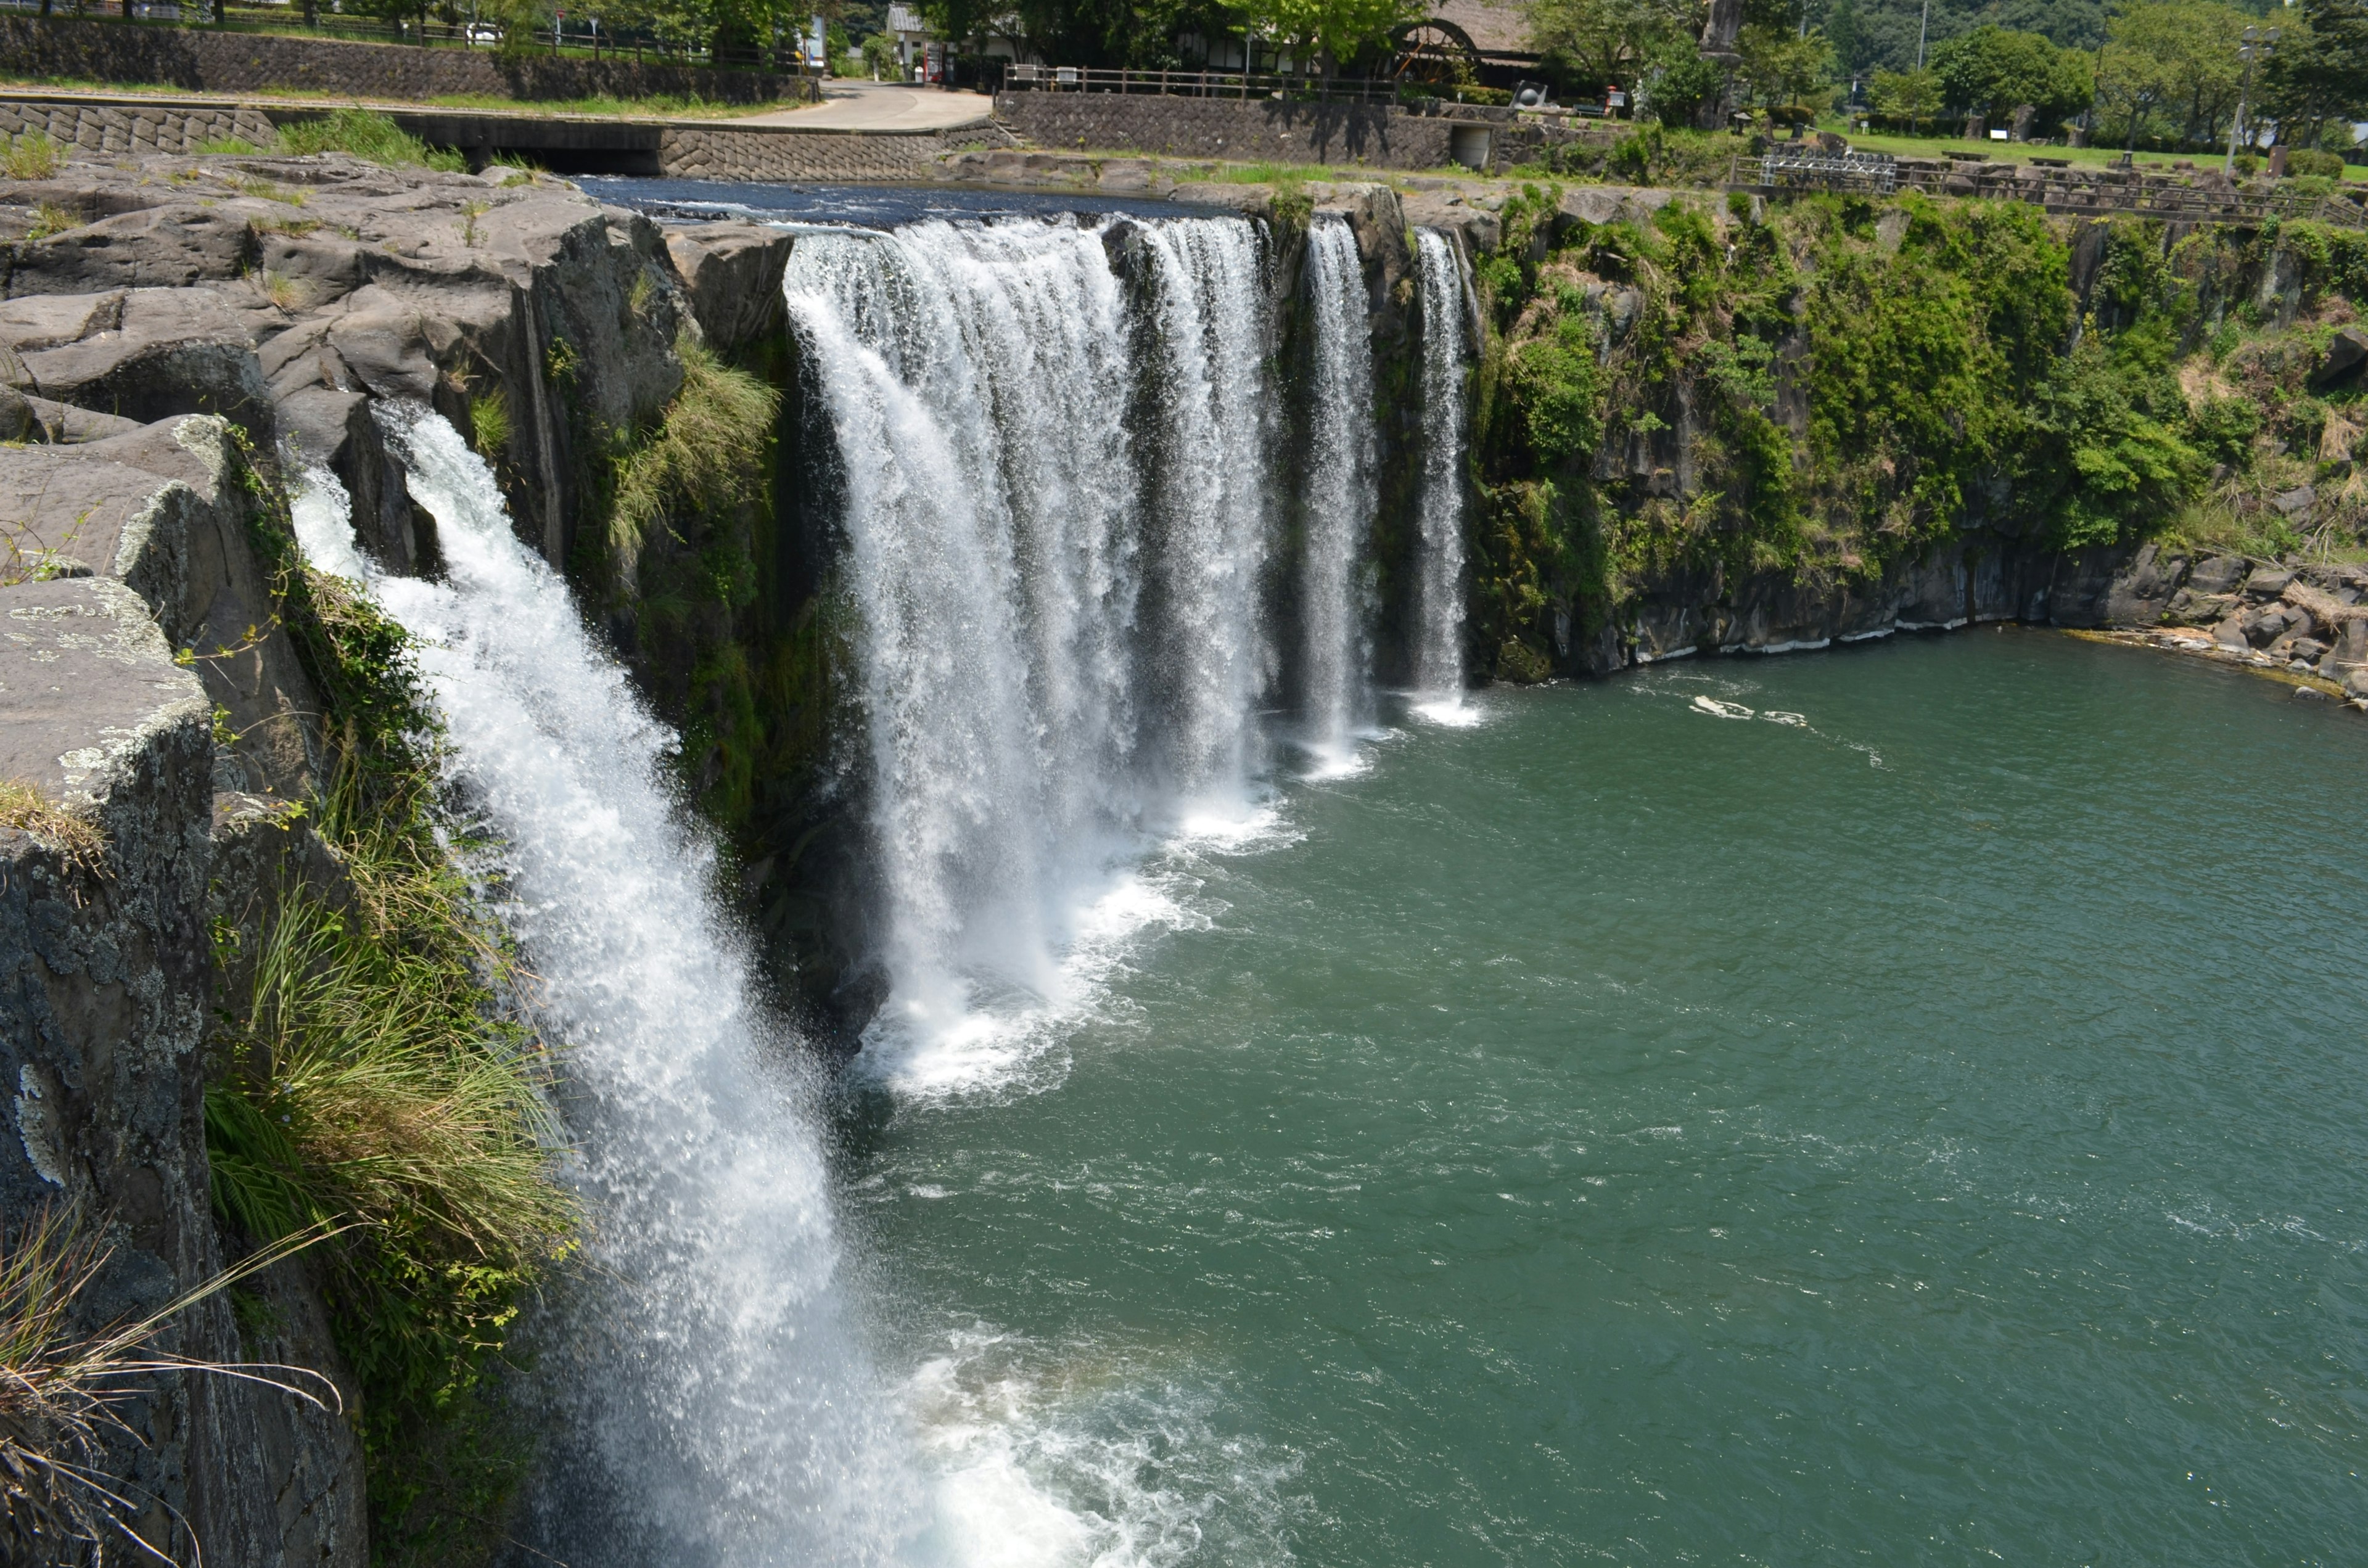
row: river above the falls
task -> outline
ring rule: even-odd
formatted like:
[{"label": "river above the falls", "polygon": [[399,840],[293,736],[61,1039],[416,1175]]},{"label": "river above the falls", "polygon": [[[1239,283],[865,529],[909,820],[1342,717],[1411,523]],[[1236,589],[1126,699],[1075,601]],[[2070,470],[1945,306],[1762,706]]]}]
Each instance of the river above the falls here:
[{"label": "river above the falls", "polygon": [[1612,683],[1475,694],[1478,723],[1387,730],[1355,775],[1281,784],[1261,832],[1156,853],[1108,896],[1148,915],[1099,956],[1059,1027],[954,1080],[859,1082],[843,1110],[837,1170],[884,1360],[945,1483],[938,1528],[970,1562],[1364,1565],[1706,1562],[2338,1562],[2368,1515],[2368,887],[2355,833],[2368,731],[2354,716],[2215,666],[2022,630],[1985,630],[1805,657],[1673,664]]}]

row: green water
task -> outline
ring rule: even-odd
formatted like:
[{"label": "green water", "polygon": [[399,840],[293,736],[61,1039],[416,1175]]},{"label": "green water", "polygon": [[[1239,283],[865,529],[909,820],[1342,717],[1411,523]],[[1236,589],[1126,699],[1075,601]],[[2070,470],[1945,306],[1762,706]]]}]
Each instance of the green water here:
[{"label": "green water", "polygon": [[[2368,886],[2358,828],[2368,722],[2216,666],[2037,632],[1987,631],[1784,659],[1680,665],[1608,685],[1482,694],[1486,724],[1385,737],[1361,777],[1284,788],[1281,842],[1157,861],[1146,875],[1199,918],[1140,938],[1089,1006],[1027,1057],[958,1093],[880,1093],[855,1120],[845,1178],[887,1316],[885,1346],[952,1492],[941,1532],[976,1561],[1326,1564],[1681,1562],[2330,1563],[2368,1562]],[[1695,693],[1803,715],[1804,726],[1703,715]]]}]

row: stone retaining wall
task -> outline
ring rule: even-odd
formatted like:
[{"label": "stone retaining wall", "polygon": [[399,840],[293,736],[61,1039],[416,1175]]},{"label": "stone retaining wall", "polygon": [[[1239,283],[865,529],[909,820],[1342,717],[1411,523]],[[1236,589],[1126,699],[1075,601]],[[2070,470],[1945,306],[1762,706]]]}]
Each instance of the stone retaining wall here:
[{"label": "stone retaining wall", "polygon": [[541,56],[506,61],[493,51],[223,32],[143,24],[11,16],[0,17],[0,71],[25,77],[64,76],[116,84],[173,86],[194,91],[237,93],[289,88],[369,98],[423,100],[439,96],[477,95],[542,100],[600,97],[692,96],[726,104],[791,101],[815,95],[812,80],[780,74],[716,70],[683,65]]},{"label": "stone retaining wall", "polygon": [[1268,99],[1233,100],[1166,96],[1021,91],[1003,94],[996,98],[996,117],[1019,135],[1048,150],[1131,151],[1173,157],[1349,165],[1396,169],[1438,169],[1452,162],[1454,122],[1440,117],[1409,114],[1388,106],[1292,103]]},{"label": "stone retaining wall", "polygon": [[259,110],[244,107],[190,108],[171,106],[115,108],[102,105],[33,101],[0,102],[0,137],[42,131],[59,142],[98,153],[116,153],[156,151],[173,153],[190,153],[205,142],[238,138],[258,146],[268,146],[275,134],[271,120]]},{"label": "stone retaining wall", "polygon": [[742,129],[672,124],[663,130],[659,157],[666,175],[680,177],[757,181],[937,181],[946,177],[939,157],[950,151],[1009,145],[1011,137],[995,126],[983,126],[922,133],[841,132],[751,128]]}]

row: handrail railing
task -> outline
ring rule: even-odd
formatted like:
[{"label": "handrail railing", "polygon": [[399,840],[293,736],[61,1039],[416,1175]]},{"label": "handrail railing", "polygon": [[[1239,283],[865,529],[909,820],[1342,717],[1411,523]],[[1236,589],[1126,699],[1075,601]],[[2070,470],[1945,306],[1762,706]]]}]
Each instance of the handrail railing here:
[{"label": "handrail railing", "polygon": [[2302,189],[2282,181],[2265,189],[2220,183],[2212,176],[2193,183],[2171,175],[2135,171],[2059,168],[2008,164],[1936,166],[1930,161],[1873,153],[1833,153],[1788,148],[1760,154],[1738,153],[1731,162],[1729,184],[1770,189],[1816,189],[1888,194],[1902,190],[2021,201],[2067,213],[2127,214],[2191,222],[2260,222],[2295,218],[2357,229],[2368,228],[2368,209],[2349,196]]},{"label": "handrail railing", "polygon": [[[295,6],[230,6],[219,22],[203,0],[176,5],[170,0],[52,0],[56,20],[106,20],[132,25],[256,35],[279,35],[431,47],[494,50],[502,47],[502,35],[493,25],[374,18],[336,13],[323,6],[309,24]],[[529,33],[524,47],[532,54],[762,72],[796,76],[818,75],[804,60],[799,39],[787,39],[777,48],[715,49],[636,33],[620,37],[607,30],[541,28]],[[38,12],[41,0],[0,0],[0,11]]]},{"label": "handrail railing", "polygon": [[1109,69],[1014,63],[1003,74],[1005,89],[1160,95],[1245,99],[1270,98],[1353,103],[1393,103],[1399,97],[1399,84],[1387,79],[1328,77],[1313,74],[1249,73],[1209,71]]}]

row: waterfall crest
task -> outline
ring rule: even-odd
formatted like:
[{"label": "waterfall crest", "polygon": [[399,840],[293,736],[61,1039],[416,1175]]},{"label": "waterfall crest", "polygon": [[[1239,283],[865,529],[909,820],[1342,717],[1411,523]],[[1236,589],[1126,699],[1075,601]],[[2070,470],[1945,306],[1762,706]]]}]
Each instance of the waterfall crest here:
[{"label": "waterfall crest", "polygon": [[1463,278],[1452,241],[1434,229],[1417,233],[1419,281],[1423,438],[1423,473],[1419,502],[1417,625],[1414,668],[1417,691],[1429,699],[1422,710],[1437,718],[1463,710],[1465,677],[1463,640],[1464,489],[1463,467],[1467,423],[1463,380],[1468,353]]},{"label": "waterfall crest", "polygon": [[569,1171],[593,1218],[589,1268],[545,1336],[539,1383],[554,1392],[536,1548],[583,1568],[643,1563],[887,1562],[907,1529],[913,1488],[840,1295],[838,1250],[807,1069],[760,1001],[740,945],[708,898],[712,848],[680,821],[664,780],[674,737],[648,713],[622,669],[590,642],[563,579],[516,539],[493,476],[438,415],[380,406],[416,499],[435,516],[449,575],[439,582],[379,575],[370,585],[382,607],[421,642],[421,665],[448,730],[451,772],[496,844],[507,922],[539,978],[538,1022],[566,1062],[564,1116],[579,1147]]},{"label": "waterfall crest", "polygon": [[1303,477],[1304,532],[1301,611],[1304,628],[1304,720],[1308,745],[1328,770],[1349,764],[1353,729],[1370,719],[1371,620],[1373,595],[1366,563],[1366,545],[1378,503],[1378,460],[1369,310],[1361,263],[1352,231],[1340,218],[1318,217],[1310,229],[1305,277],[1306,303],[1311,321],[1311,378],[1308,461]]}]

